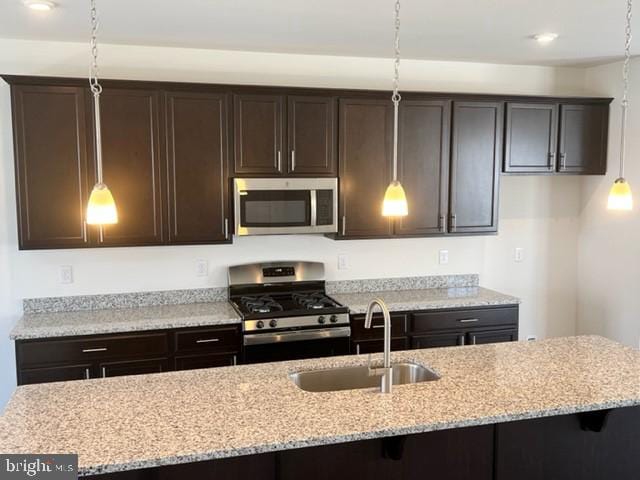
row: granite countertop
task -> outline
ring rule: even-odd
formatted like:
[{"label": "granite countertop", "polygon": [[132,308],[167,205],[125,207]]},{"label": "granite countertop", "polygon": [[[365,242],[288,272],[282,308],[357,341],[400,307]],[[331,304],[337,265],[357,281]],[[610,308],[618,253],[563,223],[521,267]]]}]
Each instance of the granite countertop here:
[{"label": "granite countertop", "polygon": [[17,388],[0,419],[0,453],[78,452],[81,475],[111,472],[313,446],[602,409],[640,405],[640,352],[601,337],[584,336],[526,342],[395,352],[393,360],[411,360],[434,369],[442,378],[437,381],[395,387],[388,396],[373,389],[318,393],[302,392],[287,376],[296,371],[366,363],[366,358],[355,356],[319,359],[24,386]]},{"label": "granite countertop", "polygon": [[438,288],[411,290],[379,291],[360,293],[346,293],[334,294],[333,298],[344,305],[348,306],[351,313],[365,313],[369,302],[374,298],[380,298],[385,301],[390,311],[403,311],[486,306],[507,305],[515,305],[521,303],[518,298],[477,286],[470,287]]},{"label": "granite countertop", "polygon": [[25,314],[9,334],[12,340],[115,333],[162,329],[217,325],[240,323],[240,318],[231,305],[226,300],[216,302],[113,309],[67,312],[39,313]]}]

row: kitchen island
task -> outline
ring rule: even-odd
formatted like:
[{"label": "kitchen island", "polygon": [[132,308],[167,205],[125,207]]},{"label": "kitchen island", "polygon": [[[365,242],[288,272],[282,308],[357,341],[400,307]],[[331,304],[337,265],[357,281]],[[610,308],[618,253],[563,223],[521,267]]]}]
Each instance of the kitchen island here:
[{"label": "kitchen island", "polygon": [[348,472],[361,472],[360,478],[420,478],[428,472],[439,472],[437,478],[507,479],[512,478],[635,478],[640,461],[640,352],[600,337],[586,336],[553,339],[544,341],[394,352],[393,361],[411,361],[431,368],[442,377],[437,381],[397,386],[386,396],[373,389],[314,393],[301,390],[289,379],[289,373],[367,363],[366,356],[353,356],[47,384],[18,387],[0,420],[0,453],[79,453],[80,475],[119,479],[176,478],[348,478]]}]

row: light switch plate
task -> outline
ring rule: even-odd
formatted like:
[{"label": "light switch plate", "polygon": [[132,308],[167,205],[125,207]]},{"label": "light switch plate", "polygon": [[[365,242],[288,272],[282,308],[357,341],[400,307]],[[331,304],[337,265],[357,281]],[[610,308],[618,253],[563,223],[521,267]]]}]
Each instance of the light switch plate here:
[{"label": "light switch plate", "polygon": [[344,270],[348,269],[348,256],[344,254],[340,254],[339,256],[338,254],[338,270]]},{"label": "light switch plate", "polygon": [[74,280],[73,277],[73,267],[70,265],[62,265],[60,268],[59,272],[60,278],[60,283],[63,284],[72,284]]},{"label": "light switch plate", "polygon": [[199,259],[197,260],[196,261],[196,276],[200,277],[204,277],[208,276],[209,270],[208,261],[205,259]]},{"label": "light switch plate", "polygon": [[439,264],[443,265],[449,263],[449,251],[447,250],[440,250],[439,253]]},{"label": "light switch plate", "polygon": [[520,263],[524,261],[524,248],[520,247],[516,247],[514,250],[514,261],[518,263]]}]

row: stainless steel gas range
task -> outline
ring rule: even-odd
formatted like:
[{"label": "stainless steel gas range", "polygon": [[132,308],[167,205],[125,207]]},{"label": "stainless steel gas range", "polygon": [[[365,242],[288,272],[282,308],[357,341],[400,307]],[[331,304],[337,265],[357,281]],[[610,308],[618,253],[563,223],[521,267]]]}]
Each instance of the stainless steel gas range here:
[{"label": "stainless steel gas range", "polygon": [[255,263],[229,267],[229,301],[241,316],[243,328],[244,363],[252,363],[349,354],[350,326],[348,309],[327,295],[325,288],[324,264],[316,262],[288,262]]}]

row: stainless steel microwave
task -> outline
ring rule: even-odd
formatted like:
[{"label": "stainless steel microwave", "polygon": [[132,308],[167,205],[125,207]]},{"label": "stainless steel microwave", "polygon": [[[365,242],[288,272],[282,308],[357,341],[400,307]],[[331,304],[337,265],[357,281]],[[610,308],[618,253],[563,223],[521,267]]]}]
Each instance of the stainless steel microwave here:
[{"label": "stainless steel microwave", "polygon": [[337,178],[234,178],[235,234],[240,236],[251,235],[280,234],[322,233],[337,232]]}]

